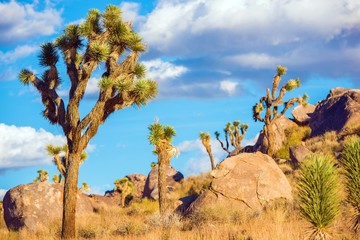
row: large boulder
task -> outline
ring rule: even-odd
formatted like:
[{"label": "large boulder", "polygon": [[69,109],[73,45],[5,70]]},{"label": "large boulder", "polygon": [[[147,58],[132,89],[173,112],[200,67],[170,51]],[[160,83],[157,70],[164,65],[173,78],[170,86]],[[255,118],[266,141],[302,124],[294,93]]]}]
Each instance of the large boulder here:
[{"label": "large boulder", "polygon": [[[150,198],[148,199],[158,200],[158,165],[155,165],[150,172],[146,180],[145,186],[144,188],[143,197]],[[175,190],[175,189],[184,178],[183,174],[180,172],[176,170],[171,166],[169,166],[167,170],[167,189],[169,194]]]},{"label": "large boulder", "polygon": [[130,174],[126,176],[129,180],[129,181],[133,183],[134,189],[133,194],[132,192],[133,199],[141,199],[143,195],[145,184],[147,177],[146,175],[142,174]]},{"label": "large boulder", "polygon": [[309,123],[311,116],[315,109],[315,106],[311,104],[306,104],[305,106],[303,105],[296,106],[291,112],[296,123],[300,125],[305,125]]},{"label": "large boulder", "polygon": [[[285,130],[292,127],[296,127],[298,125],[293,121],[284,116],[282,116],[276,120],[272,126],[272,130],[273,130],[275,135],[274,150],[275,152],[280,149],[281,149],[285,142],[287,137],[285,133]],[[261,150],[263,145],[264,137],[263,133],[261,132],[257,141],[257,142],[253,148],[253,152],[259,151]]]},{"label": "large boulder", "polygon": [[[9,190],[5,195],[3,200],[4,216],[5,221],[8,228],[14,230],[18,230],[21,228],[26,228],[30,230],[35,230],[39,227],[44,226],[53,221],[60,221],[62,216],[63,186],[62,184],[52,184],[48,182],[40,182],[38,183],[23,184]],[[80,192],[77,195],[77,215],[90,213],[101,208],[105,208],[109,206],[114,206],[115,202],[110,198],[94,195],[87,195]]]},{"label": "large boulder", "polygon": [[354,89],[335,88],[331,90],[326,99],[318,103],[315,110],[312,115],[310,122],[310,126],[312,130],[312,136],[321,135],[328,131],[335,131],[339,134],[345,134],[352,131],[360,129],[360,90]]},{"label": "large boulder", "polygon": [[230,157],[226,159],[218,165],[216,169],[212,171],[213,178],[211,185],[210,190],[203,192],[189,207],[186,212],[190,214],[196,211],[207,208],[209,206],[217,206],[227,207],[246,212],[257,212],[262,210],[265,205],[275,200],[284,199],[291,201],[293,198],[291,192],[291,187],[287,179],[283,173],[272,158],[259,152],[254,153],[242,153],[236,156]]}]

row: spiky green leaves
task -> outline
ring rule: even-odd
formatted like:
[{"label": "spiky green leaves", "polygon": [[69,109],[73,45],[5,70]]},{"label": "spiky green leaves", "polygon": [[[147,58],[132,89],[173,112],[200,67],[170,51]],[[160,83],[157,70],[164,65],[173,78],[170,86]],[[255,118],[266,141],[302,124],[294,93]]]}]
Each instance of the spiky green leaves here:
[{"label": "spiky green leaves", "polygon": [[106,61],[110,53],[110,46],[107,44],[103,42],[99,41],[94,41],[89,44],[90,53],[91,57],[97,62]]},{"label": "spiky green leaves", "polygon": [[210,134],[207,132],[200,132],[199,136],[200,138],[200,140],[208,142],[210,141]]},{"label": "spiky green leaves", "polygon": [[63,146],[59,146],[49,145],[46,147],[46,149],[49,155],[53,156],[58,155],[63,151],[64,151],[64,147]]},{"label": "spiky green leaves", "polygon": [[299,78],[295,79],[291,79],[286,83],[285,88],[288,91],[290,91],[300,86],[301,85],[300,80]]},{"label": "spiky green leaves", "polygon": [[173,138],[176,134],[175,130],[172,126],[164,125],[161,124],[156,121],[155,123],[151,124],[148,128],[150,131],[150,135],[149,133],[148,139],[150,143],[156,146],[157,145],[163,141],[164,141],[169,144],[170,144]]},{"label": "spiky green leaves", "polygon": [[103,31],[101,29],[100,22],[101,14],[99,10],[95,9],[91,9],[90,11],[89,9],[88,15],[86,19],[79,27],[79,32],[81,35],[82,36],[90,38],[93,35],[99,34]]},{"label": "spiky green leaves", "polygon": [[348,142],[344,145],[344,149],[341,157],[340,162],[345,171],[346,182],[347,200],[355,210],[355,213],[353,217],[353,230],[357,233],[360,229],[360,142],[359,138],[348,139]]},{"label": "spiky green leaves", "polygon": [[39,64],[44,67],[53,66],[55,66],[59,58],[58,54],[57,54],[55,45],[53,43],[47,42],[49,43],[42,44],[41,47],[41,51],[38,57],[39,57]]},{"label": "spiky green leaves", "polygon": [[21,70],[18,76],[20,81],[25,85],[29,84],[30,83],[32,78],[33,78],[33,73],[30,71],[26,69],[22,69],[24,70]]},{"label": "spiky green leaves", "polygon": [[158,89],[157,82],[152,80],[139,80],[135,82],[134,90],[133,91],[136,96],[134,103],[138,106],[145,105],[152,99],[155,98],[158,92]]},{"label": "spiky green leaves", "polygon": [[134,72],[135,76],[139,79],[144,78],[146,74],[146,69],[145,65],[144,65],[140,63],[136,63],[135,69]]},{"label": "spiky green leaves", "polygon": [[277,75],[280,76],[285,75],[287,71],[287,68],[284,67],[280,65],[278,66],[277,67]]},{"label": "spiky green leaves", "polygon": [[102,20],[104,27],[110,29],[114,28],[114,26],[121,18],[121,12],[120,8],[114,5],[109,5],[105,10],[105,11],[103,14],[103,20]]},{"label": "spiky green leaves", "polygon": [[103,77],[99,80],[98,85],[98,86],[102,91],[107,89],[111,87],[113,83],[112,79],[108,77]]},{"label": "spiky green leaves", "polygon": [[300,168],[300,175],[298,179],[298,200],[299,202],[301,215],[312,224],[313,228],[311,239],[317,239],[318,234],[326,235],[326,228],[332,223],[333,223],[339,213],[340,200],[339,193],[340,188],[338,176],[336,168],[334,165],[335,162],[331,156],[323,155],[313,155],[303,162]]},{"label": "spiky green leaves", "polygon": [[74,24],[69,24],[64,31],[63,35],[57,38],[55,42],[55,45],[65,54],[68,50],[73,48],[76,49],[80,48],[82,46],[82,42],[80,33],[79,26]]}]

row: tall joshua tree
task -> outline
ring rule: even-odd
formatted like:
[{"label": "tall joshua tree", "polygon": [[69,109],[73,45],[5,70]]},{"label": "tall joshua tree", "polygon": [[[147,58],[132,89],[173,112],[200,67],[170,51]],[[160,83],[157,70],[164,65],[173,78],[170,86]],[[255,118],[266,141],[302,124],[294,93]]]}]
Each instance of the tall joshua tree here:
[{"label": "tall joshua tree", "polygon": [[[220,138],[220,134],[217,130],[215,133],[216,138],[219,142],[224,151],[228,152],[228,156],[230,156],[238,154],[242,147],[241,146],[241,142],[244,138],[249,125],[245,124],[240,124],[240,121],[235,121],[231,124],[229,121],[226,125],[224,129],[225,138],[226,146],[224,143]],[[230,144],[234,147],[234,150],[230,151],[229,148]],[[230,139],[230,143],[229,142]]]},{"label": "tall joshua tree", "polygon": [[215,168],[214,158],[213,158],[211,146],[211,138],[209,133],[205,132],[200,132],[199,136],[201,141],[207,152],[209,156],[211,164],[211,169],[214,170]]},{"label": "tall joshua tree", "polygon": [[[274,144],[276,139],[275,138],[274,126],[275,121],[285,114],[286,111],[297,103],[300,104],[305,104],[308,98],[308,97],[305,93],[303,97],[293,98],[287,101],[282,101],[287,91],[290,91],[300,86],[300,79],[290,79],[286,84],[282,86],[278,94],[277,94],[281,78],[286,73],[287,69],[282,66],[277,66],[277,73],[274,77],[271,92],[268,87],[266,96],[261,97],[258,103],[254,105],[253,110],[253,117],[255,122],[258,121],[264,122],[264,126],[263,130],[264,140],[260,151],[269,155],[272,156],[275,154]],[[265,114],[262,118],[261,114],[265,108]],[[279,109],[280,106],[283,106],[283,109]]]},{"label": "tall joshua tree", "polygon": [[170,158],[178,154],[178,149],[171,144],[173,138],[176,134],[174,128],[170,126],[162,125],[157,121],[149,126],[150,133],[148,137],[150,143],[154,145],[155,147],[154,153],[158,155],[158,178],[159,198],[159,202],[160,214],[163,221],[164,217],[167,210],[167,202],[166,195],[167,193],[166,174],[167,169],[170,164]]},{"label": "tall joshua tree", "polygon": [[[146,68],[137,62],[140,53],[146,50],[141,38],[132,29],[132,24],[122,20],[120,8],[110,4],[103,13],[95,9],[90,10],[84,22],[80,24],[69,24],[62,35],[52,42],[41,45],[41,52],[39,56],[40,65],[47,68],[40,77],[25,68],[19,74],[20,81],[26,84],[31,84],[39,91],[45,109],[43,114],[50,122],[61,126],[67,139],[68,153],[68,163],[66,167],[66,171],[64,188],[62,234],[62,239],[70,239],[75,238],[76,195],[77,191],[79,166],[81,162],[81,155],[91,139],[95,136],[99,128],[113,112],[133,105],[142,106],[157,95],[157,82],[144,79]],[[99,96],[92,109],[81,119],[79,111],[79,106],[85,92],[87,84],[95,69],[103,69],[104,71],[99,81]],[[58,51],[62,53],[70,83],[67,107],[57,90],[61,82],[56,64],[59,60]]]}]

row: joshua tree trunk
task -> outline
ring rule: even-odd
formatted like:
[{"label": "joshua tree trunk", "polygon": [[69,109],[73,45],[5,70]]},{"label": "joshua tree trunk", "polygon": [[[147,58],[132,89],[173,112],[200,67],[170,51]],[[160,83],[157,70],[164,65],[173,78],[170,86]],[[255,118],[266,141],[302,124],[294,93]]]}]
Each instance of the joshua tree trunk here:
[{"label": "joshua tree trunk", "polygon": [[264,126],[264,137],[261,152],[262,152],[269,155],[270,156],[274,156],[275,152],[275,146],[276,138],[275,134],[273,130],[273,124],[269,124]]},{"label": "joshua tree trunk", "polygon": [[159,206],[162,223],[164,222],[165,214],[167,210],[167,183],[167,170],[169,163],[170,159],[163,155],[167,155],[164,153],[159,156],[158,173],[158,178],[159,198]]},{"label": "joshua tree trunk", "polygon": [[65,176],[64,192],[63,196],[64,208],[63,206],[62,235],[62,239],[74,239],[76,235],[75,232],[75,225],[76,209],[77,195],[78,187],[77,189],[78,181],[78,172],[80,163],[81,155],[81,150],[77,153],[69,153],[69,164],[67,168],[67,172]]},{"label": "joshua tree trunk", "polygon": [[215,165],[214,160],[211,149],[210,147],[207,147],[206,150],[208,154],[210,159],[212,171],[213,170],[215,169]]}]

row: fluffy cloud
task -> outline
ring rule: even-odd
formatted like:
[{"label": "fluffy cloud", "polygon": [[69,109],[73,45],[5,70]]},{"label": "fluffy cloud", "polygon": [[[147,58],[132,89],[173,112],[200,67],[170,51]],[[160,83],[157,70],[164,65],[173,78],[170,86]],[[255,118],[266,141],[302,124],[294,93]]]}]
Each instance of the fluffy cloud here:
[{"label": "fluffy cloud", "polygon": [[32,4],[26,4],[11,0],[10,2],[6,2],[0,3],[0,34],[1,36],[0,43],[16,42],[22,39],[28,39],[33,37],[45,35],[49,35],[54,33],[56,28],[60,26],[62,21],[61,16],[61,11],[47,7],[42,10],[37,10],[37,0]]},{"label": "fluffy cloud", "polygon": [[238,85],[238,83],[233,81],[228,80],[224,80],[220,82],[220,89],[227,93],[229,95],[234,95],[232,94],[236,93],[236,89]]},{"label": "fluffy cloud", "polygon": [[[153,11],[149,13],[138,27],[141,35],[149,46],[149,54],[151,58],[162,56],[174,57],[181,60],[182,65],[188,69],[187,81],[181,77],[173,83],[181,83],[180,87],[191,88],[199,84],[204,85],[205,81],[197,79],[200,71],[212,69],[230,73],[236,79],[247,79],[260,84],[264,84],[263,77],[268,75],[270,70],[274,71],[277,65],[282,64],[286,66],[299,77],[316,75],[333,78],[345,73],[354,81],[360,82],[359,74],[360,70],[355,66],[358,61],[357,53],[360,46],[358,39],[360,35],[360,2],[355,0],[320,0],[315,3],[309,0],[300,1],[296,0],[253,1],[238,0],[210,1],[198,0],[160,0]],[[214,79],[209,71],[203,78],[210,79],[218,87],[223,78]],[[201,88],[192,92],[206,98],[207,93],[202,94]],[[189,97],[186,91],[183,91],[185,97]]]},{"label": "fluffy cloud", "polygon": [[154,79],[158,81],[164,81],[178,77],[183,74],[187,72],[188,70],[187,68],[183,66],[179,66],[172,63],[163,61],[160,59],[153,59],[155,60],[145,61],[141,62],[146,66],[147,70],[147,76],[152,79]]},{"label": "fluffy cloud", "polygon": [[0,123],[0,152],[2,153],[0,156],[0,169],[23,167],[30,166],[34,166],[43,164],[47,164],[51,163],[52,159],[48,155],[45,149],[46,145],[50,144],[61,145],[65,143],[65,138],[60,135],[54,135],[42,129],[37,130],[31,127],[19,127],[12,125],[10,126]]},{"label": "fluffy cloud", "polygon": [[38,47],[34,46],[24,45],[23,46],[19,46],[17,47],[12,51],[6,52],[4,53],[0,51],[0,61],[7,63],[12,62],[20,58],[23,58],[32,54],[33,53],[38,50]]},{"label": "fluffy cloud", "polygon": [[[187,159],[185,173],[186,175],[191,174],[197,174],[202,172],[211,171],[211,166],[210,162],[209,157],[205,149],[200,140],[191,140],[189,141],[185,141],[179,144],[178,146],[181,156],[182,157],[186,157],[188,153],[193,157]],[[212,151],[214,158],[215,163],[218,163],[225,158],[226,154],[217,141],[211,140]]]}]

